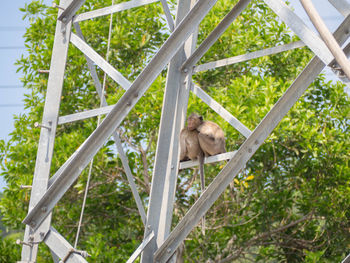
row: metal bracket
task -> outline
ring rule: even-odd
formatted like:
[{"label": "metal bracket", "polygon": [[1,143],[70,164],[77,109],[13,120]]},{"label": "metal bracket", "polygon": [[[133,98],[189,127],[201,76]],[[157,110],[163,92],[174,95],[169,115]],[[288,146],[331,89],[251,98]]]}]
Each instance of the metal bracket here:
[{"label": "metal bracket", "polygon": [[72,248],[68,251],[67,255],[58,263],[65,263],[67,261],[71,254],[76,253],[80,255],[85,258],[87,257],[91,257],[90,256],[86,251],[78,250],[77,250],[73,248]]},{"label": "metal bracket", "polygon": [[49,74],[50,72],[50,70],[40,69],[38,71],[39,74]]},{"label": "metal bracket", "polygon": [[62,7],[61,7],[55,3],[53,3],[52,6],[53,8],[57,8],[60,9],[64,11],[66,9]]},{"label": "metal bracket", "polygon": [[32,186],[30,185],[20,185],[20,189],[32,189]]},{"label": "metal bracket", "polygon": [[51,131],[52,122],[50,120],[48,123],[49,126],[48,126],[44,124],[40,124],[39,122],[35,122],[34,125],[35,128],[42,127],[40,128],[45,128],[49,131]]}]

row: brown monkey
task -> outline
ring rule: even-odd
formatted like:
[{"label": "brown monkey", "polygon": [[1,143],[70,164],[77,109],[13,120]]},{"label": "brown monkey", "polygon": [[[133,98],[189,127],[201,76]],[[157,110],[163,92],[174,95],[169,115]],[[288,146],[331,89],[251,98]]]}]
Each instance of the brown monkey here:
[{"label": "brown monkey", "polygon": [[214,155],[226,152],[225,147],[225,140],[224,133],[220,126],[213,122],[209,121],[203,121],[202,116],[193,113],[188,117],[187,126],[180,132],[180,145],[181,149],[180,154],[180,161],[191,159],[192,160],[198,159],[200,164],[200,173],[201,179],[202,189],[203,191],[205,186],[204,177],[204,171],[203,167],[204,163],[204,158],[203,154],[206,156]]},{"label": "brown monkey", "polygon": [[200,174],[202,186],[202,191],[204,188],[204,168],[203,170],[204,162],[204,153],[200,147],[198,135],[200,133],[196,129],[200,123],[198,118],[194,117],[192,113],[188,118],[187,123],[187,127],[181,130],[180,137],[180,161],[193,160],[198,159],[200,166]]},{"label": "brown monkey", "polygon": [[[205,188],[204,165],[204,154],[200,146],[198,137],[199,133],[196,129],[202,122],[203,120],[198,118],[198,115],[192,113],[188,118],[187,123],[187,127],[181,130],[180,135],[180,161],[193,160],[198,159],[199,163],[199,167],[201,183],[201,191],[203,192]],[[205,220],[203,216],[202,223],[202,231],[205,235]]]},{"label": "brown monkey", "polygon": [[199,132],[198,137],[200,146],[205,156],[210,156],[226,152],[225,147],[225,138],[224,133],[220,126],[213,122],[209,121],[203,121],[202,117],[197,115],[198,121],[199,119],[200,125],[195,129]]}]

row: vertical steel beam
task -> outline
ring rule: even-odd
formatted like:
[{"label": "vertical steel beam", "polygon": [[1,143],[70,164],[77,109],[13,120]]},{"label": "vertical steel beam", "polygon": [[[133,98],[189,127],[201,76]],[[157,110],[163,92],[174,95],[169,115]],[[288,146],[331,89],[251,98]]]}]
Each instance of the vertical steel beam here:
[{"label": "vertical steel beam", "polygon": [[[172,220],[177,178],[179,169],[178,170],[179,162],[179,135],[181,130],[184,126],[186,117],[189,96],[190,92],[192,75],[192,69],[187,72],[188,73],[180,72],[180,66],[177,70],[177,79],[175,79],[180,87],[178,94],[175,114],[173,118],[173,131],[170,144],[169,157],[167,161],[168,163],[166,174],[167,182],[167,186],[165,189],[164,187],[163,198],[167,201],[162,203],[161,216],[161,223],[163,226],[164,230],[161,241],[163,242],[170,232]],[[184,52],[182,62],[191,55],[196,46],[198,31],[196,30],[184,45]],[[197,1],[198,0],[191,0],[191,9]],[[176,61],[180,62],[180,58]]]},{"label": "vertical steel beam", "polygon": [[[166,85],[163,102],[162,112],[157,145],[151,190],[150,200],[147,218],[147,226],[145,229],[145,236],[148,236],[150,231],[154,231],[155,237],[145,249],[143,253],[141,262],[153,262],[153,254],[169,233],[172,218],[173,202],[174,198],[171,194],[176,187],[176,174],[173,179],[169,177],[170,165],[169,158],[174,147],[172,145],[174,135],[176,110],[178,102],[178,95],[183,84],[181,79],[183,79],[180,67],[186,58],[184,49],[185,45],[184,43],[171,60],[169,64]],[[191,0],[179,0],[177,8],[176,25],[186,16],[190,9]]]},{"label": "vertical steel beam", "polygon": [[[154,258],[156,262],[166,262],[176,250],[181,243],[196,225],[200,219],[208,210],[230,183],[265,140],[299,98],[300,98],[311,83],[321,72],[326,65],[318,57],[314,57],[311,61],[269,112],[253,132],[241,146],[234,156],[222,170],[207,188],[178,224],[155,254]],[[338,42],[343,43],[349,36],[350,17],[347,18],[338,29],[334,35]]]},{"label": "vertical steel beam", "polygon": [[[29,211],[37,204],[47,189],[50,171],[52,157],[55,139],[55,134],[57,125],[59,110],[62,89],[67,55],[71,28],[71,22],[67,23],[66,25],[59,21],[57,21],[55,36],[52,54],[50,70],[42,122],[42,123],[49,128],[41,128],[40,138],[39,141],[35,168],[32,186],[31,196],[29,206]],[[51,219],[51,214],[44,222],[38,230],[34,231],[28,226],[26,226],[24,240],[26,242],[40,242],[49,230]],[[22,249],[22,261],[36,261],[38,245],[36,244],[31,247],[24,245]],[[70,4],[72,0],[61,0],[60,6],[64,7]],[[63,11],[59,9],[58,16]]]}]

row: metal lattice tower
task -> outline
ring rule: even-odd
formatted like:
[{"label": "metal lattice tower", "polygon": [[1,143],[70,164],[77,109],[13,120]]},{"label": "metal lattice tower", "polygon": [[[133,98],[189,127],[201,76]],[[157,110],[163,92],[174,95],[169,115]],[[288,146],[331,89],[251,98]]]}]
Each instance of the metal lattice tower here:
[{"label": "metal lattice tower", "polygon": [[[85,253],[74,249],[51,225],[51,211],[109,137],[113,137],[128,177],[129,182],[142,219],[145,225],[144,239],[127,262],[132,262],[142,253],[142,262],[169,262],[174,259],[175,251],[199,221],[274,129],[307,88],[326,66],[338,68],[348,76],[349,62],[346,58],[346,54],[350,53],[350,45],[346,46],[343,51],[334,43],[335,39],[341,47],[350,35],[350,4],[345,0],[328,0],[345,18],[333,36],[328,34],[322,20],[318,17],[309,0],[301,0],[306,10],[321,36],[316,35],[282,0],[263,0],[294,33],[300,37],[300,41],[206,64],[196,65],[198,61],[248,5],[252,0],[240,0],[207,37],[196,49],[196,32],[199,24],[215,4],[217,0],[178,0],[177,12],[175,22],[172,17],[166,0],[160,0],[170,29],[172,33],[134,82],[130,82],[86,43],[79,27],[79,22],[93,18],[152,3],[158,0],[133,0],[83,14],[75,15],[78,9],[84,4],[85,0],[60,0],[46,97],[37,156],[28,215],[24,220],[26,227],[22,250],[22,262],[36,262],[38,243],[44,242],[51,250],[55,262],[86,262]],[[197,72],[301,47],[306,45],[313,51],[315,56],[256,128],[252,132],[199,87],[193,84],[191,75]],[[229,161],[173,230],[171,226],[178,168],[185,168],[198,165],[194,162],[179,163],[179,138],[173,135],[179,133],[184,124],[190,90],[194,93],[243,135],[246,139],[237,152],[231,152],[207,158],[206,162],[225,160]],[[168,64],[168,71],[151,190],[150,200],[147,216],[138,194],[116,129],[160,73]],[[84,54],[98,93],[102,96],[101,86],[96,73],[95,64],[126,91],[115,106],[108,106],[104,99],[102,108],[65,116],[59,116],[59,109],[68,49],[70,42]],[[49,176],[57,125],[107,113],[108,114],[102,123],[52,177]],[[77,33],[70,32],[73,25]]]}]

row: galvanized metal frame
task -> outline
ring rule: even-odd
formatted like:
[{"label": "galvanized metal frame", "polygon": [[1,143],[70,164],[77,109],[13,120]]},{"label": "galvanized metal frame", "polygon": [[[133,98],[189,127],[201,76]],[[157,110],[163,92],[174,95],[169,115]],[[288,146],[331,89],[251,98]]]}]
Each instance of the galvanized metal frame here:
[{"label": "galvanized metal frame", "polygon": [[[194,66],[242,11],[248,6],[251,0],[240,0],[198,48],[193,52],[196,40],[196,31],[199,24],[217,0],[200,0],[195,5],[195,0],[179,0],[175,26],[166,0],[160,0],[168,23],[172,34],[133,83],[129,81],[90,47],[85,41],[77,23],[86,20],[155,2],[159,0],[134,0],[75,16],[76,11],[83,5],[84,0],[61,0],[57,23],[46,99],[40,137],[29,212],[23,222],[27,224],[24,241],[34,246],[22,245],[22,262],[36,261],[37,242],[45,242],[55,255],[54,259],[67,257],[67,262],[87,262],[82,256],[72,252],[72,246],[51,227],[51,212],[55,205],[78,177],[81,172],[109,137],[113,136],[135,198],[145,229],[144,239],[140,246],[131,256],[128,262],[132,262],[143,252],[141,262],[166,262],[172,258],[177,248],[228,185],[260,146],[275,127],[326,65],[335,65],[333,56],[321,39],[314,33],[280,0],[263,0],[303,41],[289,44],[202,65]],[[201,89],[192,83],[192,74],[199,71],[232,64],[262,56],[269,55],[303,46],[303,42],[318,56],[313,59],[253,132],[246,127]],[[171,233],[172,214],[178,170],[192,167],[198,164],[194,161],[179,163],[179,139],[176,135],[184,125],[189,94],[190,89],[247,138],[238,151],[223,154],[206,158],[205,163],[231,159]],[[115,130],[162,70],[170,61],[160,128],[147,218],[118,136]],[[69,41],[84,53],[98,93],[101,95],[101,87],[93,62],[102,69],[126,91],[117,104],[108,106],[103,96],[103,107],[66,116],[58,115],[66,58]],[[49,175],[56,125],[96,116],[101,114],[108,114],[101,124],[55,174],[50,180]],[[342,44],[349,36],[350,14],[350,4],[345,0],[329,0],[346,18],[333,36]],[[72,21],[76,23],[77,36],[71,32]],[[185,43],[192,33],[192,37]]]},{"label": "galvanized metal frame", "polygon": [[[31,196],[29,206],[29,211],[37,204],[47,189],[49,178],[55,138],[55,134],[56,130],[59,111],[60,99],[62,90],[64,74],[68,49],[71,24],[70,21],[66,26],[63,22],[57,21],[56,30],[50,69],[53,73],[49,75],[47,90],[47,97],[45,102],[42,123],[50,128],[41,128],[34,174],[32,185]],[[24,241],[26,243],[31,243],[34,245],[30,246],[24,245],[22,248],[22,252],[21,257],[22,261],[36,261],[38,247],[38,243],[41,242],[49,230],[51,219],[51,213],[36,231],[35,231],[27,225],[25,230]],[[71,4],[71,0],[61,0],[60,6],[65,7]],[[59,8],[58,15],[64,12]]]}]

